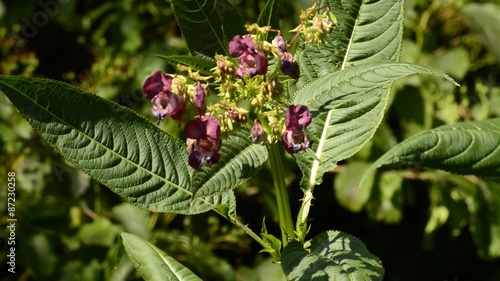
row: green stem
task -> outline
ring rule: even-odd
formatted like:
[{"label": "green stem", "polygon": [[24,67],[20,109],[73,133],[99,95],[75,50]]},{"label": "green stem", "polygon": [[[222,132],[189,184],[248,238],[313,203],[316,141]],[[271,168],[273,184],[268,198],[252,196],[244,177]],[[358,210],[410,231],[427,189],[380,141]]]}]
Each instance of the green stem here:
[{"label": "green stem", "polygon": [[283,169],[283,164],[282,160],[284,156],[284,152],[283,148],[280,143],[272,143],[269,148],[269,163],[273,178],[278,208],[280,226],[282,235],[282,240],[283,246],[287,246],[288,239],[295,239],[294,229],[288,195],[285,182],[285,177]]}]

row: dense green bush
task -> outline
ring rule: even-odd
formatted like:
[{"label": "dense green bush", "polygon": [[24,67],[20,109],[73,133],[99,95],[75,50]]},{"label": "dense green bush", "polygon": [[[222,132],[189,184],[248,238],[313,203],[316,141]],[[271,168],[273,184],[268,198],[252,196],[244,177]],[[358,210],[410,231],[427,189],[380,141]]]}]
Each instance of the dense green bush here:
[{"label": "dense green bush", "polygon": [[[482,120],[500,116],[500,77],[499,72],[500,50],[496,41],[500,22],[500,3],[474,3],[470,1],[420,1],[406,1],[406,27],[401,61],[433,66],[444,71],[462,85],[460,89],[430,76],[415,76],[395,82],[389,111],[374,138],[357,154],[328,173],[318,188],[311,215],[314,220],[311,235],[333,228],[350,233],[363,240],[369,249],[382,260],[386,269],[386,280],[500,280],[500,182],[471,176],[464,177],[441,171],[422,169],[417,161],[378,171],[366,180],[362,189],[357,186],[365,170],[391,147],[424,130],[464,121]],[[211,214],[192,217],[179,215],[151,213],[132,206],[68,163],[50,149],[21,117],[5,96],[0,95],[1,175],[15,170],[17,183],[16,209],[18,249],[16,270],[19,280],[140,280],[123,251],[119,237],[123,230],[150,241],[194,271],[204,280],[279,280],[279,267],[273,267],[266,255],[257,255],[259,248],[240,230]],[[20,4],[0,1],[1,74],[43,77],[66,81],[147,115],[150,109],[143,101],[141,89],[144,79],[157,69],[172,70],[157,54],[188,54],[168,1],[58,1],[48,12],[35,0]],[[269,171],[264,169],[258,176],[237,189],[238,211],[244,222],[259,229],[263,215],[267,218],[270,232],[277,232],[279,227],[268,222],[277,220]],[[292,28],[301,8],[308,7],[312,2],[283,1],[280,14],[283,26]],[[290,159],[286,172],[294,209],[298,209],[300,172]],[[246,17],[255,19],[264,3],[260,1],[232,1]],[[180,133],[175,122],[165,122],[160,126],[175,135]],[[2,245],[0,261],[7,262],[5,249]],[[2,206],[7,206],[7,200],[2,189]],[[0,183],[6,187],[6,176],[2,176]],[[11,280],[9,276],[2,274],[1,280]],[[8,232],[2,232],[2,238],[7,238]],[[2,223],[7,225],[5,213]]]}]

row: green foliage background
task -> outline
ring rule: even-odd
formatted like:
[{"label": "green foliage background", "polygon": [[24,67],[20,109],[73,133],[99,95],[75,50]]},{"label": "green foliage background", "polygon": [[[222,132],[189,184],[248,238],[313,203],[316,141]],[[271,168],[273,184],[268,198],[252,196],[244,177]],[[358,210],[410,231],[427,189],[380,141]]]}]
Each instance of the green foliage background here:
[{"label": "green foliage background", "polygon": [[[360,190],[357,185],[365,169],[391,147],[412,135],[445,124],[500,117],[500,41],[494,34],[500,34],[500,2],[472,1],[406,0],[405,40],[400,61],[432,66],[444,71],[461,84],[460,89],[445,81],[428,76],[416,76],[396,81],[393,87],[389,111],[373,140],[354,156],[326,174],[322,184],[316,188],[315,200],[310,216],[313,220],[310,237],[327,229],[338,229],[360,238],[374,254],[382,260],[386,269],[385,280],[500,280],[500,185],[498,181],[453,175],[419,168],[418,161],[407,166],[381,170],[371,176]],[[67,163],[36,135],[27,123],[10,104],[4,95],[0,95],[0,161],[1,205],[6,207],[6,172],[15,171],[17,183],[16,214],[18,221],[16,232],[16,280],[140,280],[120,243],[119,234],[126,231],[146,239],[192,270],[204,280],[281,280],[281,267],[271,264],[266,254],[258,254],[259,247],[241,232],[211,213],[194,216],[150,213],[132,206]],[[174,70],[154,54],[171,55],[188,54],[168,1],[113,0],[109,1],[54,1],[58,10],[49,14],[34,0],[26,0],[20,4],[13,1],[0,1],[0,74],[44,77],[65,81],[119,103],[151,118],[150,106],[142,97],[141,87],[145,78],[158,69]],[[277,220],[269,172],[263,169],[259,175],[236,190],[239,215],[254,229],[259,229],[263,215],[268,221]],[[281,1],[281,18],[283,30],[294,28],[299,10],[310,6],[312,1],[289,1]],[[286,170],[293,208],[298,209],[300,171],[290,158]],[[232,1],[244,16],[256,20],[264,1],[253,0],[245,1]],[[179,136],[176,122],[164,122],[161,128]],[[1,264],[6,265],[5,239],[8,232],[2,231]],[[278,226],[268,223],[269,232],[279,233]],[[47,13],[47,23],[40,25],[42,18],[34,15]],[[11,276],[2,273],[0,280],[13,280]],[[2,211],[2,230],[8,215]]]}]

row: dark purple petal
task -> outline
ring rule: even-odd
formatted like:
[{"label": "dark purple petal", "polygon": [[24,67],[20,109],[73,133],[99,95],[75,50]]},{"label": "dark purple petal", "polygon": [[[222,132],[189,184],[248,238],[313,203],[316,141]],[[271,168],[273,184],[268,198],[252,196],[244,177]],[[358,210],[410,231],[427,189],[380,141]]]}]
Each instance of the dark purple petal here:
[{"label": "dark purple petal", "polygon": [[200,118],[196,118],[196,119],[188,121],[185,126],[184,129],[184,134],[185,134],[187,138],[193,139],[197,139],[206,138],[206,130],[204,125],[201,121]]},{"label": "dark purple petal", "polygon": [[290,105],[287,109],[285,115],[285,121],[286,129],[289,130],[296,128],[304,128],[308,126],[311,122],[312,120],[312,116],[309,110],[306,106],[302,105]]},{"label": "dark purple petal", "polygon": [[146,98],[151,99],[161,92],[168,92],[172,84],[172,79],[171,77],[166,75],[160,71],[156,71],[153,75],[146,79],[146,80],[143,86],[143,91]]},{"label": "dark purple petal", "polygon": [[188,161],[188,164],[192,167],[197,170],[200,170],[203,163],[204,157],[202,152],[198,151],[194,151],[190,153]]},{"label": "dark purple petal", "polygon": [[283,55],[280,65],[280,68],[283,73],[288,76],[294,79],[298,79],[300,76],[300,71],[298,63],[294,60],[293,55],[288,52]]}]

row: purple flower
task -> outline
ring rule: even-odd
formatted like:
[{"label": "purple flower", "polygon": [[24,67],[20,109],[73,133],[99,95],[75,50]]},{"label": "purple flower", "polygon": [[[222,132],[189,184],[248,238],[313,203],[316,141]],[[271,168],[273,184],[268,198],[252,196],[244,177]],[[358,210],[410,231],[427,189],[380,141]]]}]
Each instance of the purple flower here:
[{"label": "purple flower", "polygon": [[280,67],[281,71],[286,75],[296,80],[300,77],[300,70],[298,64],[295,60],[292,54],[288,52],[285,52],[281,60]]},{"label": "purple flower", "polygon": [[248,75],[252,77],[258,74],[264,75],[268,69],[268,64],[267,59],[265,55],[262,51],[253,51],[247,50],[237,59],[240,65],[237,71],[237,76],[241,78],[244,75]]},{"label": "purple flower", "polygon": [[310,145],[310,141],[308,136],[304,129],[295,128],[290,130],[286,130],[282,137],[283,144],[286,151],[291,154],[295,153],[301,150],[303,150],[309,147]]},{"label": "purple flower", "polygon": [[161,92],[167,92],[171,87],[172,83],[172,79],[171,77],[166,75],[160,71],[156,71],[155,73],[146,80],[143,86],[143,90],[146,98],[151,99]]},{"label": "purple flower", "polygon": [[211,165],[215,165],[219,161],[220,157],[219,151],[221,147],[220,130],[219,120],[211,115],[205,115],[192,120],[188,121],[184,129],[184,132],[187,138],[186,142],[188,146],[190,153],[188,162],[190,166],[197,170],[201,169],[203,163],[206,162]]},{"label": "purple flower", "polygon": [[310,112],[306,106],[302,105],[291,105],[286,109],[285,120],[286,129],[282,137],[282,139],[285,150],[289,153],[292,154],[305,149],[309,147],[311,143],[305,129],[312,121],[312,116]]},{"label": "purple flower", "polygon": [[196,111],[200,116],[205,114],[207,105],[206,102],[207,90],[205,85],[202,85],[198,80],[198,83],[194,90],[193,99],[193,103],[196,110]]},{"label": "purple flower", "polygon": [[167,116],[175,120],[180,122],[184,116],[186,111],[185,103],[182,97],[169,90],[165,92],[161,92],[153,97],[151,101],[153,106],[152,111],[154,115],[157,119],[157,124]]},{"label": "purple flower", "polygon": [[231,56],[236,58],[242,55],[245,51],[250,50],[255,51],[254,49],[254,45],[253,40],[250,35],[240,36],[242,35],[237,35],[233,37],[233,38],[229,43],[229,52]]},{"label": "purple flower", "polygon": [[267,135],[262,126],[258,120],[259,119],[255,119],[254,122],[251,133],[251,138],[253,143],[261,143],[265,141],[267,137]]},{"label": "purple flower", "polygon": [[290,105],[287,109],[285,115],[285,121],[286,129],[289,130],[295,128],[300,128],[302,129],[306,127],[310,124],[312,120],[312,116],[309,110],[306,106],[302,105],[298,104],[300,105]]}]

